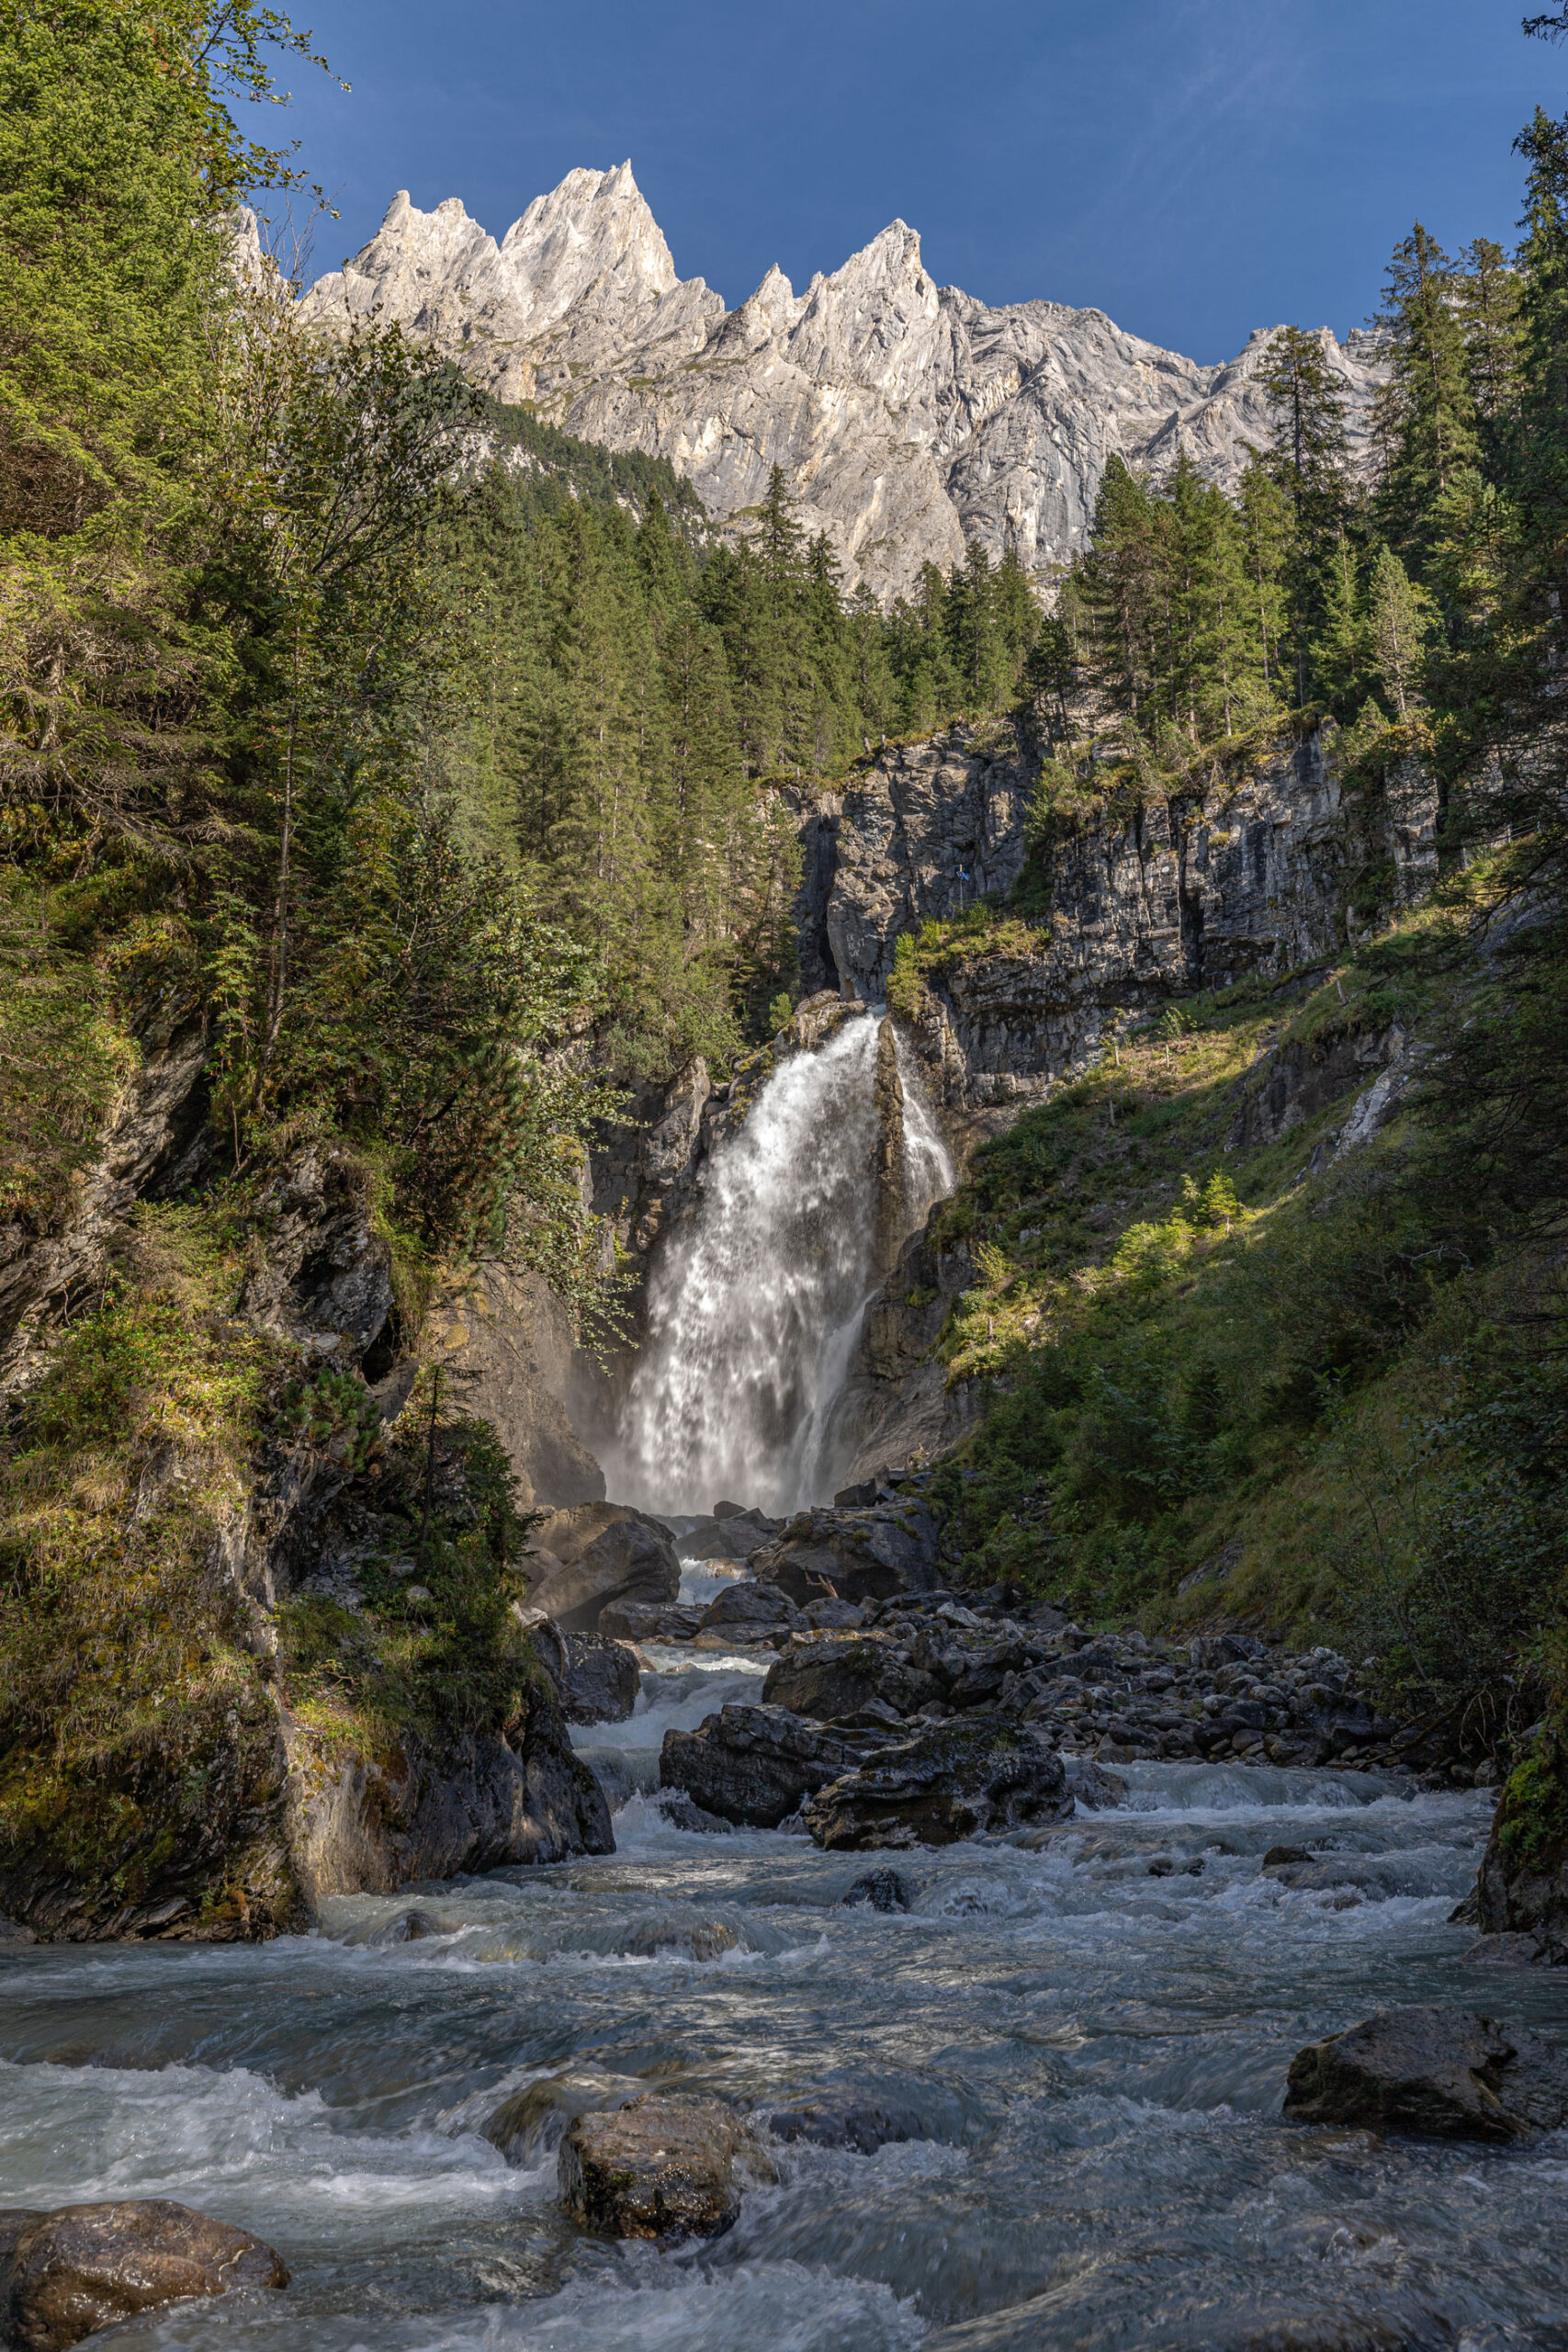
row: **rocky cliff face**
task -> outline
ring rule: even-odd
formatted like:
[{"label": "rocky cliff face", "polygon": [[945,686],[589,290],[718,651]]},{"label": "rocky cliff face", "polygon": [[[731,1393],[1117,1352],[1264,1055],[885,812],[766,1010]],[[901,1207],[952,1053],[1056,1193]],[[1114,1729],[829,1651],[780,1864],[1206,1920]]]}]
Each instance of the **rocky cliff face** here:
[{"label": "rocky cliff face", "polygon": [[[1414,772],[1373,802],[1342,790],[1327,739],[1319,735],[1213,775],[1189,798],[1104,814],[1037,853],[1035,901],[1048,900],[1048,911],[959,934],[928,955],[912,1029],[935,1093],[959,1138],[1042,1094],[1125,1021],[1180,995],[1334,955],[1358,932],[1357,897],[1374,881],[1385,905],[1421,898],[1436,876],[1436,786]],[[931,921],[948,924],[1017,885],[1031,855],[1024,825],[1034,765],[1010,737],[995,742],[958,727],[940,738],[884,752],[840,795],[819,800],[804,820],[815,835],[803,888],[802,931],[845,993],[874,1002],[886,996],[899,937]]]},{"label": "rocky cliff face", "polygon": [[[1082,540],[1104,466],[1113,454],[1162,473],[1185,446],[1206,476],[1229,484],[1269,425],[1258,379],[1267,330],[1225,365],[1201,366],[1122,332],[1101,312],[1040,300],[993,308],[929,277],[916,232],[897,220],[835,273],[817,276],[799,296],[775,266],[735,312],[698,277],[683,282],[626,163],[609,172],[578,170],[532,204],[498,243],[451,198],[426,214],[397,194],[375,239],[306,294],[304,315],[329,330],[363,319],[394,320],[450,355],[477,383],[504,400],[535,401],[543,416],[593,442],[667,458],[724,521],[758,503],[775,461],[784,469],[810,531],[825,531],[854,580],[890,594],[911,587],[924,561],[949,569],[976,537],[996,556],[1010,546],[1031,569],[1057,562]],[[1353,440],[1361,446],[1378,364],[1371,338],[1357,331],[1341,345],[1324,329],[1325,352],[1348,394]]]}]

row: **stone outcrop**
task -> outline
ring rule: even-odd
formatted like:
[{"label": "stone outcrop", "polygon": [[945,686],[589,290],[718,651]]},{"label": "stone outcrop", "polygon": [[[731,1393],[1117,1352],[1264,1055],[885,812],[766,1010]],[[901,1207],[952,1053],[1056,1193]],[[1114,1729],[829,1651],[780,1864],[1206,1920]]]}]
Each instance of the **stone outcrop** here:
[{"label": "stone outcrop", "polygon": [[777,1537],[753,1553],[750,1566],[757,1580],[776,1586],[799,1605],[830,1593],[855,1603],[886,1599],[897,1593],[930,1590],[938,1584],[939,1532],[931,1514],[914,1498],[893,1494],[864,1511],[821,1508],[796,1514]]},{"label": "stone outcrop", "polygon": [[312,1909],[331,1895],[360,1892],[388,1894],[412,1883],[615,1849],[608,1807],[598,1781],[571,1750],[553,1692],[539,1684],[530,1690],[525,1719],[503,1736],[468,1735],[442,1758],[425,1757],[412,1741],[395,1757],[338,1758],[287,1717],[283,1731],[288,1758],[288,1843],[295,1881]]},{"label": "stone outcrop", "polygon": [[164,2199],[69,2205],[43,2211],[0,2211],[0,2328],[6,2342],[31,2352],[61,2352],[106,2328],[182,2300],[286,2288],[290,2273],[274,2250],[250,2233]]},{"label": "stone outcrop", "polygon": [[831,1633],[794,1637],[770,1669],[762,1689],[763,1702],[824,1722],[855,1714],[878,1702],[897,1714],[910,1713],[940,1694],[941,1685],[911,1662],[910,1654],[895,1644],[851,1634],[842,1636]]},{"label": "stone outcrop", "polygon": [[96,1158],[81,1176],[69,1216],[59,1230],[32,1233],[20,1225],[0,1226],[0,1400],[27,1385],[47,1357],[51,1329],[74,1286],[86,1283],[102,1263],[105,1242],[134,1201],[152,1182],[176,1166],[192,1146],[200,1150],[203,1111],[197,1091],[207,1053],[206,1024],[197,1007],[188,1003],[164,1007],[138,1040],[139,1062],[123,1085],[101,1132]]},{"label": "stone outcrop", "polygon": [[[374,239],[305,296],[303,316],[326,331],[344,332],[355,320],[393,321],[451,356],[474,382],[596,443],[666,457],[721,521],[757,504],[778,462],[798,498],[807,529],[826,532],[849,573],[887,594],[910,590],[928,560],[948,570],[976,537],[996,556],[1011,547],[1030,569],[1057,563],[1083,540],[1104,466],[1114,453],[1162,475],[1185,447],[1206,478],[1231,484],[1270,426],[1259,378],[1269,335],[1259,330],[1233,362],[1205,368],[1122,332],[1101,312],[1040,300],[993,308],[929,277],[916,232],[897,220],[834,273],[817,276],[798,296],[776,267],[733,313],[699,277],[683,282],[626,163],[611,171],[578,170],[533,203],[497,243],[451,198],[426,214],[399,193]],[[1325,355],[1348,396],[1353,443],[1362,447],[1379,370],[1371,336],[1356,332],[1341,345],[1322,329]]]},{"label": "stone outcrop", "polygon": [[1412,2006],[1385,2010],[1348,2030],[1304,2048],[1292,2062],[1284,2112],[1295,2120],[1366,2127],[1439,2139],[1506,2143],[1560,2129],[1568,2120],[1568,2057],[1525,2029],[1499,2027],[1487,2018],[1444,2007]]},{"label": "stone outcrop", "polygon": [[535,1550],[530,1556],[530,1602],[566,1631],[593,1631],[608,1606],[656,1606],[676,1600],[681,1573],[672,1543],[663,1523],[626,1506],[590,1503],[547,1517],[535,1531]]},{"label": "stone outcrop", "polygon": [[1516,1945],[1515,1956],[1557,1966],[1568,1965],[1568,1736],[1560,1711],[1551,1712],[1505,1785],[1478,1877],[1474,1897],[1474,1923],[1490,1938],[1529,1939],[1529,1951]]},{"label": "stone outcrop", "polygon": [[1031,1734],[991,1713],[976,1713],[953,1724],[938,1723],[908,1743],[887,1747],[856,1770],[829,1784],[804,1807],[803,1817],[815,1842],[829,1850],[903,1848],[944,1844],[975,1835],[1031,1826],[1072,1816],[1075,1801],[1067,1790],[1062,1758]]},{"label": "stone outcrop", "polygon": [[664,1737],[660,1766],[660,1787],[682,1791],[705,1812],[738,1826],[774,1827],[796,1811],[802,1800],[858,1762],[864,1743],[804,1721],[783,1706],[730,1702],[694,1732],[668,1731]]},{"label": "stone outcrop", "polygon": [[771,2183],[777,2169],[761,2143],[732,2109],[712,2098],[648,2096],[613,2110],[584,2113],[571,2120],[561,2142],[558,2175],[561,2205],[580,2227],[613,2237],[651,2239],[671,2235],[716,2236],[735,2223],[746,2179]]},{"label": "stone outcrop", "polygon": [[423,1353],[449,1369],[464,1409],[488,1421],[497,1432],[518,1476],[523,1505],[561,1510],[604,1498],[604,1474],[575,1429],[565,1400],[572,1388],[576,1343],[570,1315],[540,1276],[488,1261],[459,1289],[446,1291],[428,1312],[421,1334]]},{"label": "stone outcrop", "polygon": [[[1041,876],[1050,910],[1014,926],[1004,944],[959,939],[927,972],[909,1029],[937,1107],[960,1136],[990,1131],[1100,1048],[1121,1022],[1157,1009],[1174,996],[1309,964],[1340,952],[1355,933],[1351,885],[1370,861],[1382,866],[1396,904],[1420,899],[1436,877],[1436,785],[1419,775],[1404,775],[1382,802],[1351,817],[1335,774],[1331,739],[1320,732],[1249,764],[1214,775],[1188,798],[1102,815],[1042,853]],[[936,739],[880,752],[817,820],[831,830],[831,852],[819,848],[800,928],[827,937],[836,982],[854,997],[875,1002],[885,995],[899,938],[929,921],[952,922],[981,897],[1004,898],[1023,873],[1028,852],[1023,825],[1036,769],[1011,741],[961,726]]]}]

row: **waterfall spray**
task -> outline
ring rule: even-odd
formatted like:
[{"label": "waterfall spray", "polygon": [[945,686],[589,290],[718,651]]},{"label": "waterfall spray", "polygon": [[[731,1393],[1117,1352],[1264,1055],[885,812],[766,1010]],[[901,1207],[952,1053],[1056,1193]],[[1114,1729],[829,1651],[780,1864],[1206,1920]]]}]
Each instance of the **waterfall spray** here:
[{"label": "waterfall spray", "polygon": [[697,1511],[726,1497],[783,1513],[821,1498],[832,1405],[846,1378],[866,1305],[895,1247],[952,1185],[952,1166],[915,1075],[896,1043],[902,1135],[897,1191],[902,1229],[888,1236],[886,1135],[887,1046],[872,1014],[852,1014],[818,1051],[795,1053],[773,1072],[742,1125],[713,1153],[698,1210],[667,1242],[650,1277],[648,1340],[630,1384],[619,1440],[604,1464],[615,1494],[649,1509]]}]

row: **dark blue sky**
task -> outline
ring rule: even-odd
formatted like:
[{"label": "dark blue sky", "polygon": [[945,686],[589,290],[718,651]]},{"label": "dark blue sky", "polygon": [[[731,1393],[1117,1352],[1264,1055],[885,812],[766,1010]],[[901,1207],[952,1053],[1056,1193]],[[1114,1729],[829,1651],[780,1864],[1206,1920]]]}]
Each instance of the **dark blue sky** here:
[{"label": "dark blue sky", "polygon": [[1254,325],[1327,322],[1341,334],[1374,306],[1387,253],[1416,216],[1450,246],[1483,232],[1508,243],[1520,205],[1512,137],[1537,103],[1562,111],[1568,54],[1520,36],[1521,0],[299,0],[298,21],[310,24],[352,96],[291,64],[300,160],[342,212],[315,231],[315,266],[324,269],[365,242],[399,186],[425,208],[453,194],[495,235],[573,165],[608,166],[628,156],[684,277],[699,274],[735,304],[776,260],[799,289],[817,268],[831,269],[897,215],[919,229],[931,272],[993,303],[1038,296],[1103,308],[1122,326],[1207,362],[1233,355]]}]

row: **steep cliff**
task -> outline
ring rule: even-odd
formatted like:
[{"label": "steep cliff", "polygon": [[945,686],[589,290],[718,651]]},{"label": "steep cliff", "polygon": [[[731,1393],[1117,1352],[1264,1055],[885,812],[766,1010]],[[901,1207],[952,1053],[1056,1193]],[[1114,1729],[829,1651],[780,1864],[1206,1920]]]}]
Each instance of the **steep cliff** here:
[{"label": "steep cliff", "polygon": [[[426,214],[397,194],[375,239],[306,294],[305,317],[331,331],[362,319],[394,320],[449,354],[479,385],[594,442],[667,458],[721,521],[757,504],[775,462],[784,468],[809,530],[826,532],[850,573],[887,594],[910,589],[926,561],[949,569],[976,537],[995,555],[1010,547],[1031,569],[1058,562],[1081,541],[1110,456],[1163,472],[1185,447],[1206,476],[1229,484],[1270,427],[1258,379],[1266,331],[1226,365],[1201,366],[1122,332],[1102,312],[1039,300],[993,309],[929,277],[916,232],[896,220],[840,267],[796,293],[776,266],[735,312],[699,278],[682,281],[626,162],[611,171],[577,170],[531,206],[497,243],[451,198]],[[1377,363],[1373,339],[1357,330],[1342,346],[1324,329],[1325,350],[1348,397],[1354,447],[1363,449]]]}]

